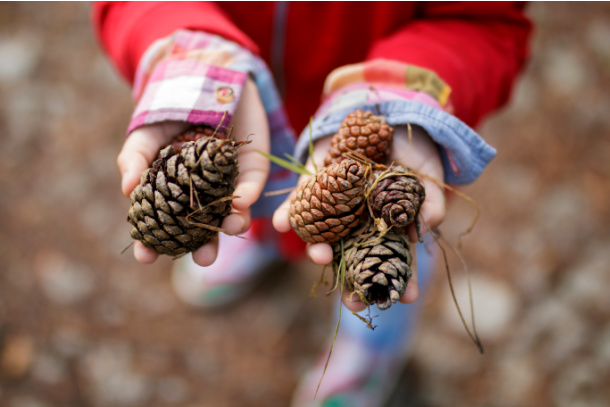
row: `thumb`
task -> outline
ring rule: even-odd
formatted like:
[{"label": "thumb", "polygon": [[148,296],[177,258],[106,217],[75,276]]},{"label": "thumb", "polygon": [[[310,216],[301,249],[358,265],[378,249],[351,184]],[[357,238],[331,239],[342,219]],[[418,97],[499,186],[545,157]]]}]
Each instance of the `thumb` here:
[{"label": "thumb", "polygon": [[239,163],[240,173],[236,181],[235,199],[233,201],[233,207],[239,211],[245,211],[258,199],[265,185],[270,169],[270,161],[256,151],[258,150],[268,153],[270,149],[270,131],[267,116],[256,85],[252,79],[248,79],[233,118],[234,127],[232,133],[236,141],[251,141],[239,150]]},{"label": "thumb", "polygon": [[141,127],[133,131],[126,140],[117,158],[117,164],[122,176],[121,187],[123,195],[128,196],[139,183],[142,172],[147,169],[155,158],[160,148],[168,143],[177,134],[189,125],[183,122],[165,122],[157,124]]}]

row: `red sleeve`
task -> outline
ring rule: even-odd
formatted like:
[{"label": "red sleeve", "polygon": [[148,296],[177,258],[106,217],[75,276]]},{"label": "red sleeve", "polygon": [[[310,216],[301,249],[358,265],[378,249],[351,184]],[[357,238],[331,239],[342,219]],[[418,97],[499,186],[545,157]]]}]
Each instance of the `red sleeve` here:
[{"label": "red sleeve", "polygon": [[211,2],[123,2],[101,1],[93,3],[92,16],[94,28],[98,38],[104,48],[125,79],[132,83],[139,60],[148,47],[156,40],[167,36],[179,29],[190,29],[199,30],[218,35],[235,42],[257,54],[259,49],[248,37],[233,24],[225,13],[216,5]]},{"label": "red sleeve", "polygon": [[475,126],[484,116],[496,109],[508,100],[513,83],[528,55],[528,40],[532,25],[523,13],[524,3],[502,2],[426,2],[418,7],[417,18],[388,37],[376,42],[371,49],[367,59],[384,58],[397,60],[431,69],[452,87],[451,100],[455,108],[455,115],[471,126]]}]

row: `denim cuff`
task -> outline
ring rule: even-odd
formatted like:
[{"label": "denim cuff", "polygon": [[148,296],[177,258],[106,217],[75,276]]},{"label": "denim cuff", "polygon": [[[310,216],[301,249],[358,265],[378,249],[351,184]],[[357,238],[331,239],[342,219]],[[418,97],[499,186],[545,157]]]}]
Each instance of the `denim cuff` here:
[{"label": "denim cuff", "polygon": [[408,100],[393,100],[384,102],[349,107],[334,111],[328,115],[315,117],[310,126],[304,129],[295,147],[295,158],[302,162],[307,161],[310,137],[314,140],[336,133],[343,119],[351,112],[357,109],[368,110],[384,116],[390,125],[397,126],[410,124],[422,127],[438,145],[444,169],[445,182],[454,185],[462,185],[471,183],[477,179],[487,165],[496,156],[496,150],[490,146],[472,129],[454,116],[444,111],[420,102]]}]

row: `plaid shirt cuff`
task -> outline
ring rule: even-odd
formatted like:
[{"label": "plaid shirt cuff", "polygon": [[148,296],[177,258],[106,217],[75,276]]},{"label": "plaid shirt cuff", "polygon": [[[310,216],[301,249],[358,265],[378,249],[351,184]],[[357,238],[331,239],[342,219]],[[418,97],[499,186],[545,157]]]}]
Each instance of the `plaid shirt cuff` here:
[{"label": "plaid shirt cuff", "polygon": [[347,85],[328,96],[316,113],[316,117],[329,115],[337,111],[352,107],[359,106],[366,104],[372,104],[390,101],[408,100],[425,104],[440,110],[444,110],[442,105],[434,98],[426,92],[398,88],[387,86],[375,86],[368,83],[359,82]]},{"label": "plaid shirt cuff", "polygon": [[128,128],[128,133],[141,126],[170,120],[190,122],[196,124],[206,124],[216,128],[224,128],[229,124],[241,95],[247,74],[193,60],[178,59],[161,61],[156,64],[149,77],[147,84],[135,110]]}]

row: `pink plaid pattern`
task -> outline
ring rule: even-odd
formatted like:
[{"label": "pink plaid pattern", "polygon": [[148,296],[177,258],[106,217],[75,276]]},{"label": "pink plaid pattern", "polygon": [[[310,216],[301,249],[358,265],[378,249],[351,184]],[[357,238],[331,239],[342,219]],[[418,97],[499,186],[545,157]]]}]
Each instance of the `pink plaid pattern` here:
[{"label": "pink plaid pattern", "polygon": [[[179,60],[169,59],[157,63],[150,74],[144,91],[137,105],[128,129],[128,133],[141,126],[168,120],[186,121],[192,123],[204,123],[213,127],[226,127],[230,122],[241,95],[248,74],[216,66],[212,66],[196,60]],[[232,94],[231,98],[225,98],[218,97],[219,91]]]},{"label": "pink plaid pattern", "polygon": [[329,95],[317,112],[315,116],[322,116],[356,105],[361,105],[378,103],[395,100],[406,100],[418,102],[443,110],[443,107],[436,99],[426,92],[398,88],[387,86],[373,86],[368,83],[359,82],[347,85]]},{"label": "pink plaid pattern", "polygon": [[397,61],[382,59],[375,60],[339,67],[329,74],[324,85],[324,96],[326,97],[340,89],[345,89],[348,85],[356,83],[364,83],[374,86],[382,86],[405,90],[424,92],[434,99],[446,111],[451,89],[434,71]]}]

